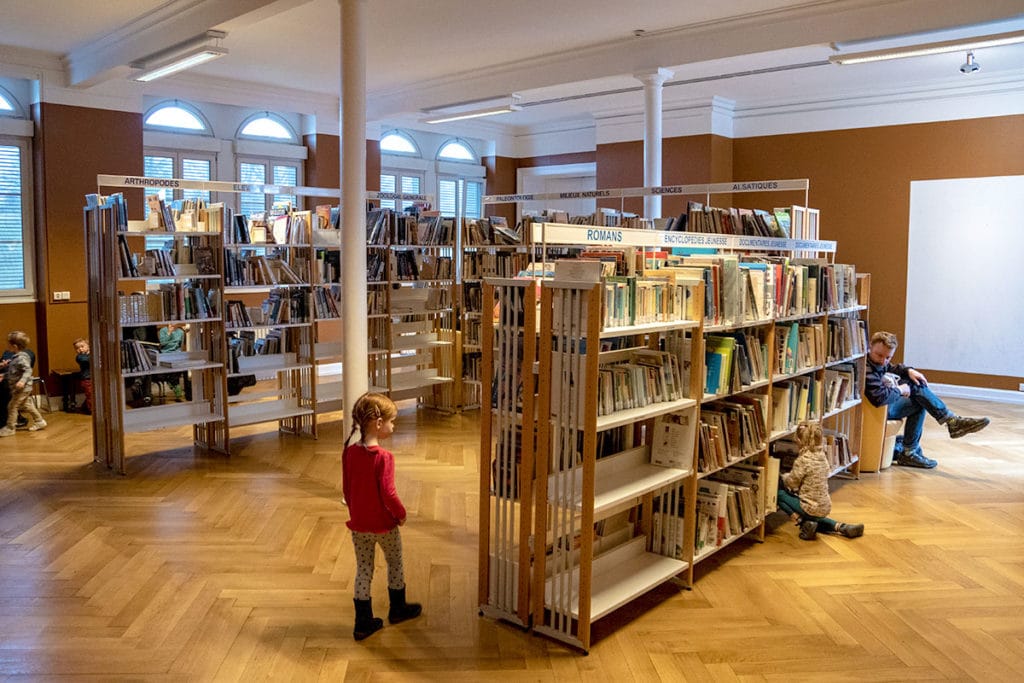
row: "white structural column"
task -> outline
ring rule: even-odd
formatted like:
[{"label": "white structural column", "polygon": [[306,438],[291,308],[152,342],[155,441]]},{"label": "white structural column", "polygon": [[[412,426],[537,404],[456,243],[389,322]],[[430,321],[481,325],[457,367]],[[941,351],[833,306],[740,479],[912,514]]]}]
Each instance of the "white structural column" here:
[{"label": "white structural column", "polygon": [[[660,68],[651,72],[634,74],[644,85],[645,106],[644,117],[644,186],[660,186],[662,182],[662,88],[665,81],[672,77],[673,71]],[[644,216],[648,218],[661,218],[661,195],[653,195],[644,197]]]},{"label": "white structural column", "polygon": [[341,280],[344,294],[342,304],[344,350],[343,361],[344,436],[351,430],[351,408],[368,387],[368,320],[366,314],[367,291],[366,272],[366,216],[365,212],[366,168],[366,64],[367,0],[339,0],[341,9],[341,95],[340,99],[341,133],[340,159],[341,177],[342,255]]}]

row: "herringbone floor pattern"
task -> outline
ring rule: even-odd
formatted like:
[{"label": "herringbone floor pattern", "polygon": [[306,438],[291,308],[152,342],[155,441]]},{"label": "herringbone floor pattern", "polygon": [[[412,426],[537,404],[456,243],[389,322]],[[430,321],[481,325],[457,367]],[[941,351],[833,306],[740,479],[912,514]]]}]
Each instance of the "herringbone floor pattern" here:
[{"label": "herringbone floor pattern", "polygon": [[[426,606],[423,618],[384,630],[360,644],[351,640],[353,556],[336,485],[340,466],[340,423],[328,424],[318,442],[254,429],[235,437],[231,459],[194,455],[182,431],[131,436],[128,477],[117,477],[92,464],[88,417],[53,413],[48,430],[0,439],[0,680],[65,680],[494,680],[720,681],[811,680],[1024,680],[1024,408],[953,400],[952,406],[966,414],[990,414],[994,424],[984,432],[953,442],[931,422],[925,440],[928,454],[941,462],[935,472],[896,468],[833,485],[835,518],[866,523],[866,536],[855,540],[828,537],[801,543],[790,523],[778,525],[763,544],[742,541],[700,567],[692,592],[669,584],[596,623],[592,652],[586,658],[558,644],[476,615],[477,422],[474,415],[450,416],[404,407],[392,446],[397,455],[399,488],[411,515],[403,530],[409,595]],[[386,610],[384,569],[379,566],[373,594],[378,613]]]}]

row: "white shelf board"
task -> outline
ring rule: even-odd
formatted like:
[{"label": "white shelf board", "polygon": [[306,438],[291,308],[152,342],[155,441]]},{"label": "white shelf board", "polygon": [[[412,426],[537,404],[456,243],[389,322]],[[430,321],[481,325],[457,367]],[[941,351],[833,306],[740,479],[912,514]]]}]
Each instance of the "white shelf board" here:
[{"label": "white shelf board", "polygon": [[[644,551],[646,540],[645,536],[640,536],[594,559],[592,567],[591,621],[595,621],[677,575],[688,568],[686,562]],[[579,618],[578,566],[571,575],[572,593],[569,610],[573,618]],[[545,581],[545,601],[549,609],[553,607],[551,598],[556,577]]]},{"label": "white shelf board", "polygon": [[300,407],[291,402],[277,401],[263,401],[263,402],[233,405],[229,409],[230,426],[241,426],[313,414],[312,409]]},{"label": "white shelf board", "polygon": [[647,323],[629,326],[607,327],[603,328],[599,335],[601,339],[606,339],[616,337],[649,334],[668,331],[692,329],[700,325],[699,321],[683,320],[665,322]]},{"label": "white shelf board", "polygon": [[139,432],[165,428],[195,425],[224,420],[224,415],[210,411],[211,403],[204,401],[194,402],[178,403],[127,410],[124,412],[123,421],[125,432]]},{"label": "white shelf board", "polygon": [[196,371],[208,369],[218,369],[223,367],[222,363],[205,362],[200,364],[178,367],[156,366],[148,370],[129,372],[122,373],[122,377],[127,378],[131,377],[152,376],[176,374],[191,371]]},{"label": "white shelf board", "polygon": [[454,342],[433,339],[435,340],[423,340],[406,344],[401,344],[395,343],[390,350],[393,353],[434,348],[447,346],[451,346]]},{"label": "white shelf board", "polygon": [[842,405],[832,410],[825,413],[821,418],[824,419],[837,415],[861,404],[861,398],[846,400]]},{"label": "white shelf board", "polygon": [[[593,503],[595,519],[618,510],[636,504],[636,500],[647,493],[689,477],[692,471],[658,466],[650,463],[648,448],[641,446],[600,459],[595,470],[595,494]],[[571,506],[582,512],[582,469],[575,468],[568,473],[548,475],[548,501],[553,505]],[[568,494],[559,495],[559,480],[568,488],[570,477],[575,477],[574,491],[578,500],[568,501]]]},{"label": "white shelf board", "polygon": [[597,417],[597,431],[602,431],[685,409],[696,405],[696,400],[687,398],[675,401],[655,403],[644,407],[617,411],[611,414]]},{"label": "white shelf board", "polygon": [[391,391],[404,391],[414,389],[425,388],[444,383],[453,382],[452,378],[439,376],[427,377],[420,376],[405,378],[400,376],[403,373],[392,374],[392,382]]},{"label": "white shelf board", "polygon": [[701,562],[736,541],[758,528],[763,520],[761,520],[743,531],[743,532],[727,538],[719,545],[703,549],[699,554],[695,555],[694,560],[694,564]]}]

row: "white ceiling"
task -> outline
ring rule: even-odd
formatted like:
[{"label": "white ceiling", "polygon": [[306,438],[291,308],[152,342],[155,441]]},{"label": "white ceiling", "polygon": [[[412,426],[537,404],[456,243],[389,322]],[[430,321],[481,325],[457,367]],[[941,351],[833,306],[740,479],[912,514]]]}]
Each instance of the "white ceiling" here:
[{"label": "white ceiling", "polygon": [[[666,110],[722,98],[740,111],[861,97],[886,97],[927,90],[973,93],[980,87],[1013,88],[1024,98],[1024,45],[976,51],[982,71],[966,76],[958,72],[964,53],[845,67],[825,63],[837,41],[845,52],[874,48],[886,36],[897,36],[888,42],[907,43],[1024,29],[1024,0],[988,0],[972,3],[950,0],[726,0],[713,1],[623,0],[367,0],[369,30],[367,64],[369,119],[415,119],[422,110],[467,101],[481,101],[519,93],[525,110],[493,119],[512,126],[536,126],[554,121],[642,112],[642,86],[633,74],[661,67],[674,72],[663,93]],[[205,79],[223,94],[233,85],[335,97],[339,91],[340,15],[338,0],[105,0],[101,2],[28,0],[3,2],[0,29],[0,69],[14,58],[23,64],[37,52],[61,58],[71,85],[84,90],[126,78],[129,63],[212,28],[227,31],[228,56],[193,70],[186,77],[192,85]],[[156,95],[169,80],[148,85],[145,92]]]}]

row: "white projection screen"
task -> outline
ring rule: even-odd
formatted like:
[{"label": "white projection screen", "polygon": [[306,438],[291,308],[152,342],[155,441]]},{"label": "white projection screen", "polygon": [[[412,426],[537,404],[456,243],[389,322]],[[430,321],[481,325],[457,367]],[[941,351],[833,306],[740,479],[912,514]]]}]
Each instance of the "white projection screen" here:
[{"label": "white projection screen", "polygon": [[1020,376],[1024,370],[1024,175],[911,182],[906,324],[904,362],[918,368],[1003,376]]}]

